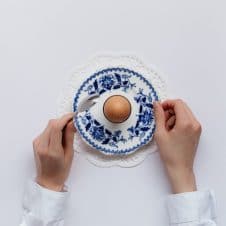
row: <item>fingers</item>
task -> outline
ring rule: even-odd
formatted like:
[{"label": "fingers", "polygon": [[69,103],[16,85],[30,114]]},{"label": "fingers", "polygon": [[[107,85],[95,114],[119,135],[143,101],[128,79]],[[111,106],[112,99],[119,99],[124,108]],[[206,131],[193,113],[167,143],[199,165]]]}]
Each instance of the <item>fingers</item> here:
[{"label": "fingers", "polygon": [[166,121],[166,128],[167,130],[171,130],[175,125],[176,121],[176,117],[177,116],[173,115]]},{"label": "fingers", "polygon": [[178,99],[174,100],[167,100],[161,103],[162,106],[165,111],[167,110],[172,112],[173,111],[176,115],[179,114],[177,115],[181,117],[184,115],[181,113],[184,113],[184,102],[182,100]]},{"label": "fingers", "polygon": [[156,133],[158,133],[165,130],[165,113],[163,108],[159,102],[154,102],[154,112],[156,124]]},{"label": "fingers", "polygon": [[72,161],[73,156],[74,152],[73,147],[74,137],[74,133],[75,135],[76,130],[74,126],[73,121],[70,121],[67,125],[65,129],[63,139],[65,154],[65,160],[70,162],[71,161]]},{"label": "fingers", "polygon": [[[33,141],[34,151],[37,169],[37,182],[43,185],[46,187],[57,191],[62,188],[63,185],[68,176],[73,157],[73,142],[75,129],[74,128],[72,118],[75,115],[72,113],[64,116],[59,119],[54,119],[50,120],[47,127],[40,136]],[[45,144],[46,146],[42,145]]]},{"label": "fingers", "polygon": [[168,100],[163,102],[162,105],[162,106],[165,111],[173,110],[175,113],[175,121],[174,118],[169,118],[166,124],[167,129],[169,129],[169,124],[173,124],[173,122],[174,120],[175,128],[182,128],[186,127],[189,128],[194,127],[197,131],[201,131],[201,126],[197,119],[195,117],[191,110],[185,102],[177,99],[178,100]]},{"label": "fingers", "polygon": [[57,119],[53,119],[49,121],[50,133],[50,144],[49,142],[50,151],[52,151],[56,150],[56,147],[61,147],[62,137],[62,131],[60,126],[59,125],[59,120]]},{"label": "fingers", "polygon": [[180,124],[191,120],[191,116],[186,109],[186,107],[183,101],[181,100],[166,100],[168,101],[164,101],[162,104],[163,109],[166,110],[173,109],[174,113],[175,111],[176,122],[175,126],[180,125]]},{"label": "fingers", "polygon": [[49,124],[48,124],[44,131],[40,134],[37,138],[39,142],[39,146],[45,148],[47,148],[49,146],[50,138],[50,134],[51,130]]},{"label": "fingers", "polygon": [[62,145],[62,137],[63,133],[62,132],[65,127],[69,121],[73,118],[74,114],[75,113],[69,113],[65,115],[58,119],[52,120],[50,120],[49,125],[50,129],[51,127],[50,140],[50,146],[52,147]]},{"label": "fingers", "polygon": [[40,163],[38,153],[39,155],[38,151],[40,150],[40,145],[39,147],[40,143],[40,136],[39,136],[33,140],[33,146],[34,156],[36,164],[36,168],[38,171]]},{"label": "fingers", "polygon": [[174,110],[172,109],[166,109],[168,110],[164,110],[165,114],[165,119],[166,123],[172,116],[175,116]]},{"label": "fingers", "polygon": [[164,110],[165,116],[165,120],[168,121],[171,116],[170,112],[167,110],[165,112]]},{"label": "fingers", "polygon": [[74,113],[69,113],[65,115],[60,118],[58,124],[60,125],[58,125],[60,130],[63,130],[64,128],[70,120],[74,117],[75,113],[73,112]]},{"label": "fingers", "polygon": [[63,138],[63,146],[66,148],[73,148],[74,135],[76,131],[76,129],[75,129],[73,121],[70,121],[67,125],[64,131]]}]

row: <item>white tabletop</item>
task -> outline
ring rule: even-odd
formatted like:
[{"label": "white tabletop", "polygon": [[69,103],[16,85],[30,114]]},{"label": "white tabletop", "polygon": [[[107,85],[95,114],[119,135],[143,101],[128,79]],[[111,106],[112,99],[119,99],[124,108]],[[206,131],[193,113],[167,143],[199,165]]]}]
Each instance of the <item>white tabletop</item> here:
[{"label": "white tabletop", "polygon": [[[99,52],[132,52],[144,58],[147,63],[154,64],[168,75],[168,85],[174,96],[185,99],[202,123],[203,127],[203,133],[196,160],[195,167],[199,189],[211,188],[215,190],[218,202],[218,218],[219,225],[225,225],[226,185],[225,175],[226,169],[226,137],[225,133],[226,117],[225,87],[226,79],[226,26],[225,1],[195,0],[185,1],[177,0],[165,1],[141,0],[137,1],[125,0],[98,0],[94,1],[70,0],[59,1],[55,0],[43,1],[9,0],[0,2],[0,92],[1,114],[0,122],[1,130],[0,150],[1,154],[0,163],[0,207],[1,225],[18,225],[21,214],[21,200],[25,182],[35,173],[31,141],[43,129],[49,118],[54,117],[57,97],[73,70],[91,56]],[[113,168],[104,169],[93,166],[81,156],[76,156],[69,181],[71,194],[69,209],[65,226],[98,226],[105,225],[112,226],[137,225],[148,226],[153,225],[158,226],[167,225],[168,220],[164,202],[170,188],[157,152],[147,158],[140,166],[131,169]]]}]

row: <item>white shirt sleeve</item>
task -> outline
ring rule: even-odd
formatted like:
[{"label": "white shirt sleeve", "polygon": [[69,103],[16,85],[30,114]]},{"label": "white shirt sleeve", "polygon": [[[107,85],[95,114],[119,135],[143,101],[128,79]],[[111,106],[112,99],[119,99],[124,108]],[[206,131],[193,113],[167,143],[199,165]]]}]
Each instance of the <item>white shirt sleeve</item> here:
[{"label": "white shirt sleeve", "polygon": [[68,196],[68,192],[57,192],[46,189],[40,186],[36,183],[32,181],[29,181],[27,188],[24,195],[23,206],[23,213],[22,222],[19,226],[63,226],[64,222],[64,217]]},{"label": "white shirt sleeve", "polygon": [[175,226],[216,226],[216,203],[214,193],[211,191],[198,191],[194,192],[190,192],[171,195],[167,198],[167,207],[170,221],[170,225]]},{"label": "white shirt sleeve", "polygon": [[[68,196],[68,192],[55,192],[44,188],[40,186],[36,183],[30,180],[24,196],[23,205],[23,213],[22,222],[19,226],[63,226],[64,222],[64,216],[66,208]],[[215,210],[216,204],[214,195],[212,191],[196,191],[198,192],[179,193],[181,194],[170,195],[167,199],[167,206],[169,214],[170,222],[170,226],[216,226],[216,212]]]}]

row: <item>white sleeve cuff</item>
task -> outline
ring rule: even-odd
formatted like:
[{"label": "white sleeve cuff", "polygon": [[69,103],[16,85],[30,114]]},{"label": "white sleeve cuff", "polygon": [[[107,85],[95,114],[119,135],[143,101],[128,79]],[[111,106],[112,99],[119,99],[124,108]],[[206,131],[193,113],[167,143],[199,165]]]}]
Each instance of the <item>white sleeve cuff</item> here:
[{"label": "white sleeve cuff", "polygon": [[52,191],[42,187],[36,183],[32,181],[29,181],[27,188],[24,195],[23,206],[25,213],[27,216],[31,216],[44,222],[51,222],[56,221],[63,220],[65,212],[67,200],[69,195],[68,192],[58,192]]},{"label": "white sleeve cuff", "polygon": [[197,191],[195,192],[190,192],[171,195],[167,198],[167,207],[170,219],[170,223],[173,224],[177,224],[207,220],[214,220],[216,217],[216,204],[215,197],[213,191]]}]

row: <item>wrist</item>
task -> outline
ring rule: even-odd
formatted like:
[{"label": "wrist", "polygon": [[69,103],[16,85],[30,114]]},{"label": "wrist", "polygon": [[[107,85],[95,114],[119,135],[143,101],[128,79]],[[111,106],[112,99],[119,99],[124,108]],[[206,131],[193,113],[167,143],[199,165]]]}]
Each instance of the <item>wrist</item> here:
[{"label": "wrist", "polygon": [[49,190],[50,190],[58,192],[62,192],[64,189],[64,184],[55,184],[49,181],[47,181],[37,178],[36,181],[39,185]]},{"label": "wrist", "polygon": [[168,166],[167,171],[168,177],[171,185],[172,191],[172,192],[176,194],[177,193],[192,192],[197,190],[196,183],[195,175],[193,171],[193,169],[179,168],[169,168]]}]

